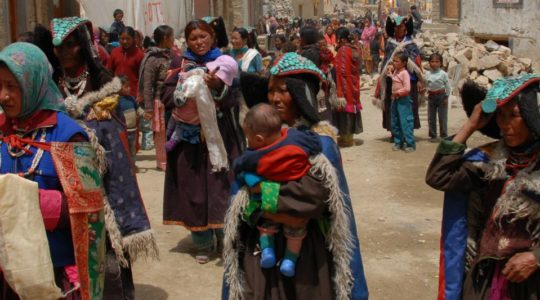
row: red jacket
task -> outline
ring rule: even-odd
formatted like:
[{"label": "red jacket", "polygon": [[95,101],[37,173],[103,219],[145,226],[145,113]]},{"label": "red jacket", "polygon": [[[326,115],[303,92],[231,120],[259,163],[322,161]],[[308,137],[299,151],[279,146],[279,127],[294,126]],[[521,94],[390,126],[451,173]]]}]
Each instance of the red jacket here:
[{"label": "red jacket", "polygon": [[108,61],[107,68],[111,70],[116,76],[127,76],[129,80],[131,88],[131,92],[132,96],[137,97],[138,89],[138,83],[139,71],[141,63],[144,57],[144,52],[140,49],[133,45],[130,49],[125,49],[122,47],[118,47],[112,50],[111,54]]}]

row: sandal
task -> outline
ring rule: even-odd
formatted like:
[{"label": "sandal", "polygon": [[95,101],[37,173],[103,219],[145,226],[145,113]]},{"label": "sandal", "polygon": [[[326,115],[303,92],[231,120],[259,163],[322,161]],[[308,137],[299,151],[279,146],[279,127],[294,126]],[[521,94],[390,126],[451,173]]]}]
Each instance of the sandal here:
[{"label": "sandal", "polygon": [[206,249],[202,249],[198,250],[195,256],[195,259],[197,263],[201,264],[205,264],[209,262],[209,257],[211,249],[212,248],[204,248]]},{"label": "sandal", "polygon": [[209,262],[209,257],[207,253],[202,253],[202,252],[198,254],[195,257],[196,262],[200,264],[205,264]]}]

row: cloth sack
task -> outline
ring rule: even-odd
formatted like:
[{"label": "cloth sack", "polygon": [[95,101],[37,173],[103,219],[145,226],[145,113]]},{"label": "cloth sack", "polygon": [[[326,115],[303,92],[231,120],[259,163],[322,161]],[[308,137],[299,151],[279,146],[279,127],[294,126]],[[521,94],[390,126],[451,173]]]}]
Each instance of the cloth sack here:
[{"label": "cloth sack", "polygon": [[186,73],[186,79],[182,84],[182,88],[179,92],[179,97],[187,99],[190,98],[196,102],[198,114],[200,119],[202,132],[206,143],[212,168],[212,172],[218,172],[229,169],[227,154],[217,122],[216,105],[210,91],[203,78],[205,74],[203,69],[197,68]]},{"label": "cloth sack", "polygon": [[24,300],[29,299],[51,300],[62,298],[62,293],[55,283],[52,261],[39,202],[39,192],[37,183],[25,179],[13,174],[0,175],[0,266],[6,280],[12,289]]}]

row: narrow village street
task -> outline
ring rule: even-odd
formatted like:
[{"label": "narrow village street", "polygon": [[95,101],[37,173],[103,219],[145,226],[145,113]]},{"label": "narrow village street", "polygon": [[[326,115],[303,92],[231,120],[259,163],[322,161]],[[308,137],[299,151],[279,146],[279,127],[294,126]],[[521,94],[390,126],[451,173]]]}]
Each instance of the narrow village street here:
[{"label": "narrow village street", "polygon": [[[342,149],[343,160],[351,194],[359,232],[364,265],[370,293],[370,299],[435,299],[437,293],[440,227],[443,194],[427,186],[424,181],[425,172],[438,144],[428,142],[426,107],[421,108],[422,129],[415,131],[417,151],[413,153],[395,152],[391,149],[392,144],[388,142],[389,133],[381,128],[381,112],[371,104],[372,90],[362,91],[364,133],[356,137],[359,145],[351,148]],[[219,299],[222,279],[222,261],[216,257],[205,265],[198,265],[193,258],[191,239],[187,231],[183,227],[162,225],[162,201],[164,173],[153,169],[154,163],[151,151],[138,156],[138,166],[145,172],[137,175],[158,241],[161,259],[156,264],[138,260],[134,265],[137,299],[169,300],[192,299],[202,300]],[[454,133],[466,118],[462,108],[452,108],[449,112],[449,134]],[[483,136],[474,134],[470,147],[487,141]]]}]

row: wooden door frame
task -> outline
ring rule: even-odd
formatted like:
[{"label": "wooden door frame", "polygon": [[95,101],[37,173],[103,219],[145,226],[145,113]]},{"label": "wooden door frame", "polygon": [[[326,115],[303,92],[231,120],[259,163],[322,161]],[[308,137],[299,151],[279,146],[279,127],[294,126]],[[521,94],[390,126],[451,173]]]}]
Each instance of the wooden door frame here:
[{"label": "wooden door frame", "polygon": [[449,0],[439,0],[439,16],[440,20],[442,20],[450,22],[459,22],[459,21],[462,17],[462,9],[461,0],[457,0],[458,10],[458,17],[456,18],[446,18],[445,15],[445,2]]},{"label": "wooden door frame", "polygon": [[15,42],[17,38],[17,23],[16,4],[17,0],[8,0],[8,12],[9,12],[7,16],[8,18],[9,30],[9,38],[10,42]]}]

